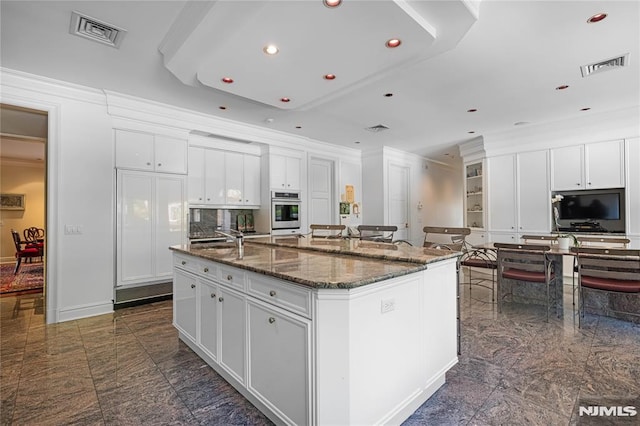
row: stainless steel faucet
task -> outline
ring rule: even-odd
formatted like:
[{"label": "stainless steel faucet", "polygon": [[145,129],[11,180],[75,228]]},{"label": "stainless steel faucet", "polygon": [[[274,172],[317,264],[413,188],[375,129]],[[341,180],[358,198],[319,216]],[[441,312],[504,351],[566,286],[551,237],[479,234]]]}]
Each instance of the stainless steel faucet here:
[{"label": "stainless steel faucet", "polygon": [[[215,230],[216,233],[227,237],[228,241],[231,242],[235,241],[238,249],[239,253],[242,253],[244,248],[244,234],[241,232],[230,228],[229,231],[235,233],[235,235],[222,231],[218,229]],[[242,256],[242,254],[239,255]]]}]

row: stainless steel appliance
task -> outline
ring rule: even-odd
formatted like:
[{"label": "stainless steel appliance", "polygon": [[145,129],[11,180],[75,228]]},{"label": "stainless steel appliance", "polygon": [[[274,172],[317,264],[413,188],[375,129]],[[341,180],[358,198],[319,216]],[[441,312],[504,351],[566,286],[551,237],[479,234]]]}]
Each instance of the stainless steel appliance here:
[{"label": "stainless steel appliance", "polygon": [[285,192],[273,191],[272,194],[272,203],[271,201],[272,210],[271,214],[272,230],[280,230],[284,229],[289,230],[300,230],[300,216],[299,218],[301,201],[299,192]]}]

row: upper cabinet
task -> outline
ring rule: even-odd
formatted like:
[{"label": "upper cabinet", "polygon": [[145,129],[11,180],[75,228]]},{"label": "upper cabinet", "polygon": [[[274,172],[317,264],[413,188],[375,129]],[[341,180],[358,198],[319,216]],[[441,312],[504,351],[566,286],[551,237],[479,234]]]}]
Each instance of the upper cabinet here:
[{"label": "upper cabinet", "polygon": [[552,190],[570,190],[624,187],[625,183],[624,174],[624,141],[608,141],[555,149],[551,149],[552,167]]},{"label": "upper cabinet", "polygon": [[192,146],[189,150],[188,199],[190,205],[217,206],[241,206],[245,208],[257,208],[260,204],[260,157],[256,155]]},{"label": "upper cabinet", "polygon": [[116,168],[183,174],[187,174],[187,140],[161,135],[156,135],[149,133],[115,129],[116,163]]},{"label": "upper cabinet", "polygon": [[300,190],[300,185],[301,159],[296,157],[287,156],[276,154],[271,154],[270,159],[270,185],[273,190]]},{"label": "upper cabinet", "polygon": [[633,247],[640,248],[640,157],[640,138],[635,138],[627,141],[627,150],[628,156],[627,163],[628,177],[626,190],[627,204],[626,202],[627,214],[627,233],[632,239]]}]

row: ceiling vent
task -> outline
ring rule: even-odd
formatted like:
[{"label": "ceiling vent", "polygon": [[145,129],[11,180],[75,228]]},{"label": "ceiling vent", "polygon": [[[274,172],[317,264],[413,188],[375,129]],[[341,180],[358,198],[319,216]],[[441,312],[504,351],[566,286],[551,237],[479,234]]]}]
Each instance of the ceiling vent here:
[{"label": "ceiling vent", "polygon": [[629,57],[628,52],[627,54],[602,61],[595,63],[581,66],[582,77],[586,77],[592,74],[599,73],[604,71],[611,70],[624,67],[628,65]]},{"label": "ceiling vent", "polygon": [[370,127],[364,129],[367,130],[371,132],[375,132],[375,133],[390,129],[387,126],[380,124]]},{"label": "ceiling vent", "polygon": [[71,17],[70,30],[69,30],[71,34],[86,38],[115,48],[119,48],[121,42],[127,31],[104,22],[98,20],[88,16],[82,15],[74,10]]}]

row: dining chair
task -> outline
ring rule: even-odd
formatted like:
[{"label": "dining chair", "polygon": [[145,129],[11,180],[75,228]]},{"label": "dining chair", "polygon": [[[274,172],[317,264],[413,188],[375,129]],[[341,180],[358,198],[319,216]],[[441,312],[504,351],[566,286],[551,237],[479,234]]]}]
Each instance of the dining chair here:
[{"label": "dining chair", "polygon": [[23,230],[24,241],[26,245],[26,248],[32,248],[34,247],[38,249],[41,257],[44,255],[44,235],[45,237],[44,229],[35,227],[30,227]]},{"label": "dining chair", "polygon": [[392,242],[394,234],[397,230],[397,226],[385,225],[359,225],[357,228],[360,235],[360,239],[364,240],[382,242]]},{"label": "dining chair", "polygon": [[310,225],[312,239],[313,238],[342,238],[342,234],[346,227],[345,225],[331,225],[315,224]]},{"label": "dining chair", "polygon": [[[585,311],[585,299],[584,294],[585,288],[596,291],[609,293],[608,298],[612,293],[623,294],[637,294],[635,301],[627,300],[619,305],[609,299],[605,305],[606,309],[610,309],[615,313],[622,313],[633,316],[640,320],[640,250],[621,249],[613,248],[609,249],[605,248],[578,247],[573,249],[576,254],[578,269],[578,324],[580,328]],[[618,311],[621,306],[631,310],[626,312]]]},{"label": "dining chair", "polygon": [[538,243],[539,242],[553,243],[557,243],[558,236],[556,235],[522,235],[521,238],[524,242],[526,244],[530,242]]},{"label": "dining chair", "polygon": [[37,247],[33,246],[30,247],[26,245],[24,241],[21,241],[20,234],[16,231],[12,229],[11,231],[16,251],[15,255],[16,261],[16,265],[14,271],[15,276],[18,272],[22,263],[22,259],[27,259],[30,263],[33,258],[42,257],[41,251]]},{"label": "dining chair", "polygon": [[550,297],[550,286],[551,280],[555,278],[553,270],[553,264],[547,256],[550,246],[539,244],[518,244],[496,243],[493,245],[498,249],[497,254],[497,281],[498,303],[498,311],[501,312],[502,308],[503,295],[502,293],[505,280],[511,280],[543,284],[545,288],[546,321],[548,322],[551,304]]}]

